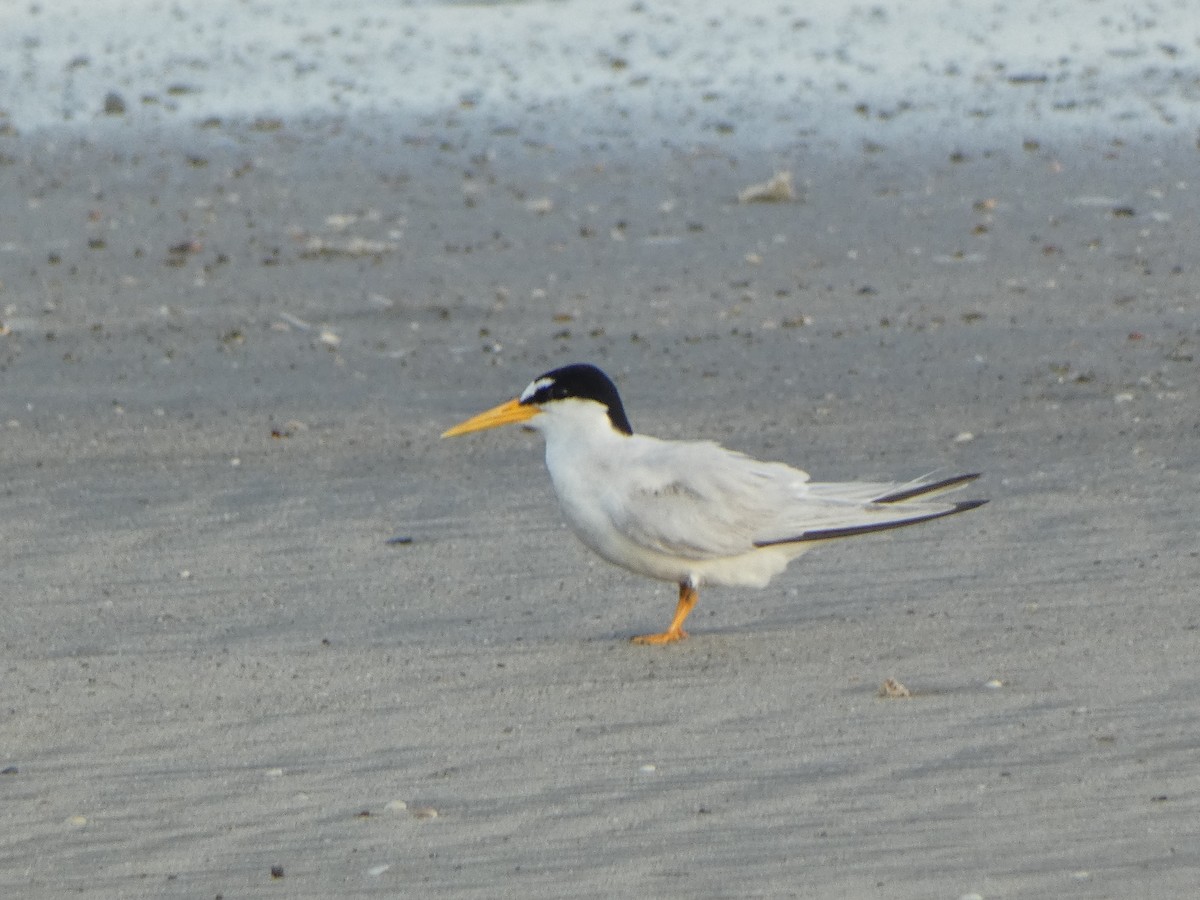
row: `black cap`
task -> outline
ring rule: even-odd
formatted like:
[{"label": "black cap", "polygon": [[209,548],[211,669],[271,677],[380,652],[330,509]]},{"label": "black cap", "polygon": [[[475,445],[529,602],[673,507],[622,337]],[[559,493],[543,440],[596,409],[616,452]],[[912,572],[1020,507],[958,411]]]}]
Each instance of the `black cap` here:
[{"label": "black cap", "polygon": [[572,364],[545,373],[535,378],[520,396],[521,405],[541,405],[567,399],[578,399],[594,401],[606,407],[607,413],[613,428],[627,436],[633,433],[615,384],[601,369],[589,364]]}]

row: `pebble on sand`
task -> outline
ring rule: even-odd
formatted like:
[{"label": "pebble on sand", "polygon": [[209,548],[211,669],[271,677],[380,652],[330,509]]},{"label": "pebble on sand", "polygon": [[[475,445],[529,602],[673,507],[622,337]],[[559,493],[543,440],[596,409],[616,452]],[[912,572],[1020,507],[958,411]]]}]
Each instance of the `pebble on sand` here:
[{"label": "pebble on sand", "polygon": [[901,699],[912,697],[910,690],[904,685],[894,678],[887,678],[881,685],[878,692],[878,696],[890,699]]}]

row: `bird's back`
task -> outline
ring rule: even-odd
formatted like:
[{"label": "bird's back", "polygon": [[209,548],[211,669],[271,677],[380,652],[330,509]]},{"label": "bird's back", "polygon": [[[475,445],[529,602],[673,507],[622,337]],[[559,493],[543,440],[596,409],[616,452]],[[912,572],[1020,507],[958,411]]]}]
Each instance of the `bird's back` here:
[{"label": "bird's back", "polygon": [[[812,483],[806,472],[778,462],[761,461],[706,441],[666,441],[642,435],[622,436],[582,454],[578,447],[555,462],[548,443],[547,461],[567,518],[587,544],[608,557],[590,534],[614,535],[646,552],[693,561],[740,555],[761,547],[837,536],[840,530],[863,529],[929,518],[954,510],[954,504],[921,496],[920,482],[868,482]],[[909,489],[915,496],[902,502],[883,502],[889,494]]]}]

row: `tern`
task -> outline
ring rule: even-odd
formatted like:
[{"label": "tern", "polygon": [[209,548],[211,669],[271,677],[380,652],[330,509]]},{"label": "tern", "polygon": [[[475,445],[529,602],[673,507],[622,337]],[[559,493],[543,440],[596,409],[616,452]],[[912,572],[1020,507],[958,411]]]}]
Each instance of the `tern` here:
[{"label": "tern", "polygon": [[806,472],[778,462],[764,462],[708,441],[665,440],[634,433],[615,385],[605,373],[591,364],[573,364],[538,375],[518,396],[444,431],[443,439],[518,422],[542,433],[545,441],[545,461],[565,519],[580,541],[606,561],[643,576],[679,584],[678,604],[667,631],[632,638],[637,644],[667,644],[687,637],[682,625],[696,603],[701,585],[764,587],[795,558],[817,543],[920,523],[977,508],[987,500],[944,501],[940,495],[976,480],[978,473],[894,483],[813,483]]}]

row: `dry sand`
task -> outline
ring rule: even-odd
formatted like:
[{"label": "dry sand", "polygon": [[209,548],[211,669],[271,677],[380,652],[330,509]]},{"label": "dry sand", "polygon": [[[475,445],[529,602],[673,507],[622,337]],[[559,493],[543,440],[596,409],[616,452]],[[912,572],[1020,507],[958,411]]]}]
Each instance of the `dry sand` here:
[{"label": "dry sand", "polygon": [[[4,896],[191,897],[1190,897],[1200,879],[1200,808],[1196,495],[1200,486],[1199,161],[1193,133],[1108,121],[1092,129],[1037,127],[963,140],[941,131],[911,142],[888,118],[872,120],[878,140],[849,148],[817,139],[759,149],[744,127],[685,141],[531,141],[523,124],[464,137],[469,108],[438,121],[356,117],[198,120],[143,128],[110,116],[90,127],[9,128],[0,139],[0,324],[0,612],[0,891]],[[520,390],[539,371],[576,359],[598,362],[619,380],[635,428],[667,437],[703,436],[837,480],[981,469],[989,506],[954,520],[819,548],[764,591],[705,590],[685,643],[657,650],[629,645],[628,636],[666,625],[674,592],[593,560],[562,527],[533,436],[514,430],[440,443],[441,429]],[[739,190],[792,170],[796,202],[738,204]],[[892,677],[912,696],[879,696]]]}]

